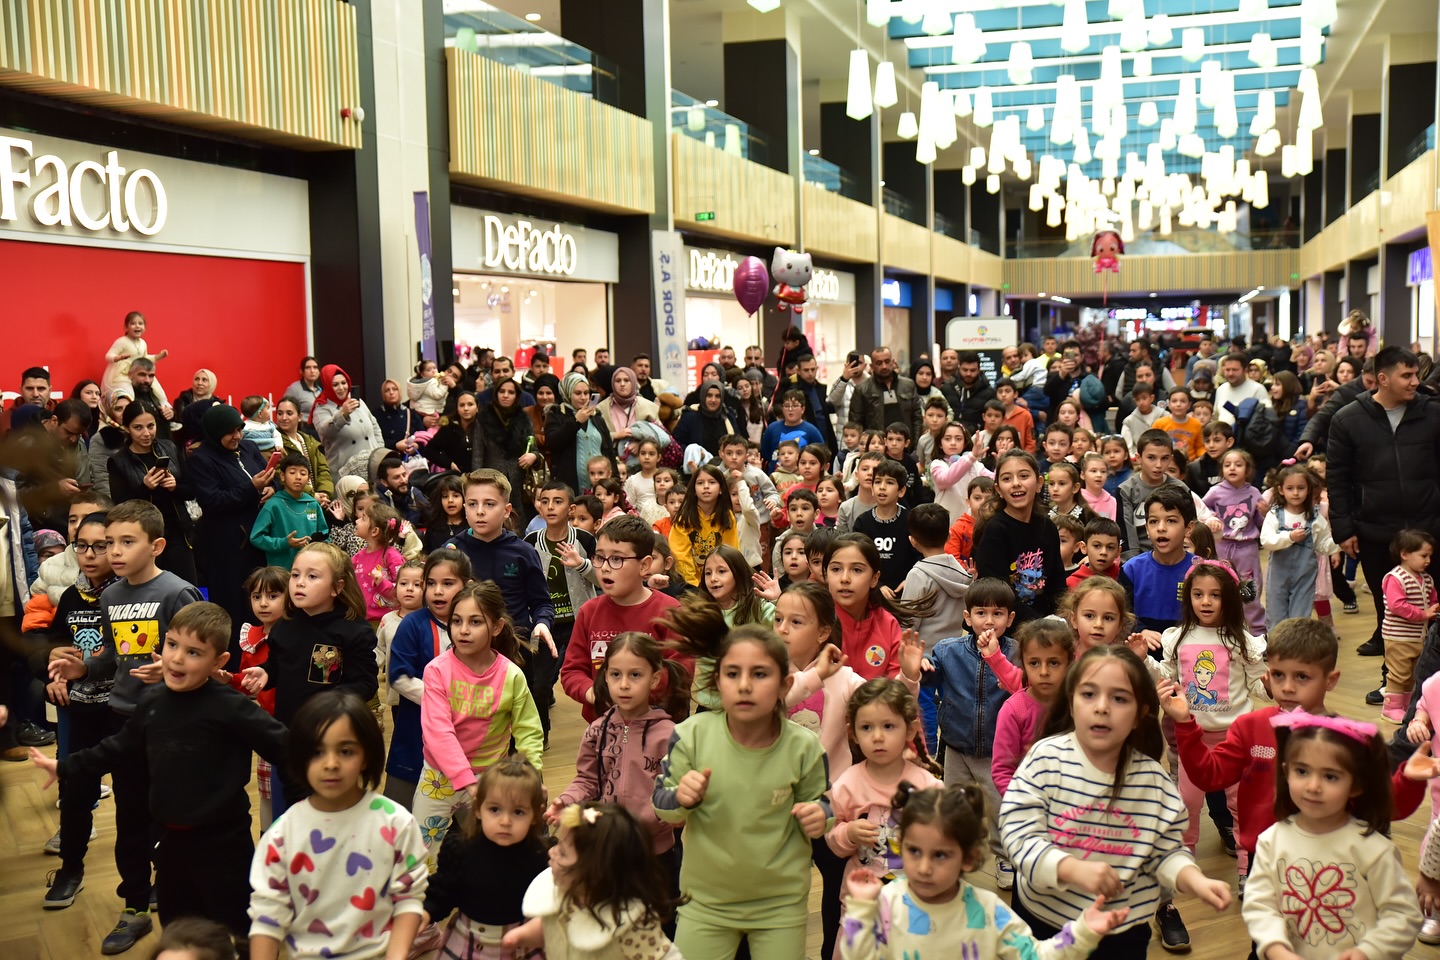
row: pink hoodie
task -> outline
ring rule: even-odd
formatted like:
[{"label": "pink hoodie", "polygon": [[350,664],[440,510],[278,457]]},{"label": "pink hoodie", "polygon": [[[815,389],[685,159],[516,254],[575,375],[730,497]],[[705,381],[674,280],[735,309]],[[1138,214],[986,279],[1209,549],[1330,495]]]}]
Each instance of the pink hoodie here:
[{"label": "pink hoodie", "polygon": [[559,799],[565,805],[592,800],[618,803],[636,817],[651,833],[654,852],[661,855],[675,846],[675,828],[657,818],[652,801],[657,776],[669,749],[676,724],[668,713],[657,707],[627,723],[615,706],[589,725],[582,737],[576,761],[576,775]]},{"label": "pink hoodie", "polygon": [[[799,671],[792,663],[791,671],[794,681],[786,698],[786,707],[790,719],[817,734],[827,755],[829,773],[832,783],[853,764],[847,727],[847,705],[850,698],[867,680],[848,666],[842,666],[822,684],[815,666]],[[898,678],[914,696],[919,696],[919,682],[905,678],[902,673]]]},{"label": "pink hoodie", "polygon": [[543,734],[537,709],[520,668],[498,652],[492,664],[480,675],[461,662],[452,648],[425,665],[421,717],[423,752],[426,763],[443,773],[457,792],[475,783],[477,774],[507,755],[512,737],[517,751],[539,769],[543,762]]},{"label": "pink hoodie", "polygon": [[936,493],[935,502],[946,508],[953,521],[967,511],[968,484],[976,477],[992,477],[993,473],[970,453],[966,453],[952,459],[940,457],[932,461],[929,467],[932,483]]}]

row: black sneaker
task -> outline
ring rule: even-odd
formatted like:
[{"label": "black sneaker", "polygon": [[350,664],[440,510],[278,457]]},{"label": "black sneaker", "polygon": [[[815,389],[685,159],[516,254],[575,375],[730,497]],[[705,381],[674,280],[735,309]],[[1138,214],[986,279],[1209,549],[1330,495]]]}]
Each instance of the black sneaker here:
[{"label": "black sneaker", "polygon": [[54,744],[56,740],[55,732],[48,730],[30,721],[26,721],[19,726],[16,733],[16,740],[21,746],[30,747],[41,747]]},{"label": "black sneaker", "polygon": [[83,872],[70,873],[62,868],[47,873],[47,885],[48,889],[43,901],[43,908],[47,910],[63,909],[72,905],[83,886]]},{"label": "black sneaker", "polygon": [[1358,602],[1353,601],[1351,602],[1347,602],[1343,604],[1343,612],[1346,614],[1358,614],[1359,611]]},{"label": "black sneaker", "polygon": [[1160,907],[1157,913],[1156,920],[1160,932],[1163,947],[1168,951],[1178,953],[1188,953],[1191,949],[1191,941],[1184,923],[1178,910],[1171,901],[1166,901]]},{"label": "black sneaker", "polygon": [[1359,656],[1366,657],[1376,657],[1383,656],[1385,652],[1384,648],[1383,641],[1378,641],[1372,637],[1357,648],[1356,652]]},{"label": "black sneaker", "polygon": [[140,912],[127,908],[122,913],[116,925],[102,942],[101,951],[103,955],[113,955],[127,951],[141,938],[148,934],[152,927],[152,919],[149,911]]},{"label": "black sneaker", "polygon": [[1384,700],[1384,696],[1381,687],[1369,692],[1365,696],[1365,701],[1367,705],[1378,706],[1383,704]]},{"label": "black sneaker", "polygon": [[1237,857],[1237,849],[1232,828],[1217,826],[1217,828],[1223,849],[1228,856],[1233,857]]}]

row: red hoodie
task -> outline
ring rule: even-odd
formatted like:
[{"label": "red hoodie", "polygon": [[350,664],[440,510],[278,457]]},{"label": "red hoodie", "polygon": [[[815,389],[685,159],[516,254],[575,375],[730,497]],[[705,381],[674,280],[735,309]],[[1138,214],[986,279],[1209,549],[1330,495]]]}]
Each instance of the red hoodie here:
[{"label": "red hoodie", "polygon": [[837,612],[843,636],[842,652],[848,657],[848,666],[866,680],[882,677],[897,677],[900,672],[901,627],[893,615],[882,607],[871,607],[868,616],[862,621],[857,621],[837,605]]},{"label": "red hoodie", "polygon": [[[585,693],[593,688],[596,674],[606,655],[611,640],[621,632],[637,631],[651,635],[663,645],[669,636],[668,631],[657,627],[655,621],[680,604],[675,598],[654,590],[643,603],[624,607],[603,594],[585,602],[577,612],[570,639],[560,671],[561,684],[566,694],[581,705],[583,718],[589,725],[598,717],[593,704],[587,701]],[[678,659],[694,672],[690,660],[673,651],[665,651],[666,659]],[[665,689],[663,683],[657,694]]]},{"label": "red hoodie", "polygon": [[1122,566],[1118,558],[1107,571],[1094,571],[1088,563],[1082,563],[1076,571],[1067,578],[1067,587],[1074,590],[1082,581],[1092,576],[1100,575],[1117,580]]},{"label": "red hoodie", "polygon": [[[1274,806],[1275,763],[1278,746],[1270,720],[1281,710],[1273,705],[1240,716],[1231,725],[1223,742],[1211,748],[1204,745],[1200,728],[1193,720],[1175,724],[1181,762],[1192,782],[1205,792],[1221,790],[1238,783],[1237,818],[1234,830],[1237,845],[1253,853],[1260,834],[1275,823]],[[1403,820],[1415,812],[1425,794],[1425,784],[1405,777],[1402,766],[1395,771],[1391,783],[1393,798],[1393,820]]]}]

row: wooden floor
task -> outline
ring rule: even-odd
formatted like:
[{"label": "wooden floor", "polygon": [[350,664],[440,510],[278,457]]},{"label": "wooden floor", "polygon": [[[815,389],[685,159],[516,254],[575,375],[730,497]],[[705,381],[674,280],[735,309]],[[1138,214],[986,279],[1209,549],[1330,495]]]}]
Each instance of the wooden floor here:
[{"label": "wooden floor", "polygon": [[[99,836],[90,848],[85,889],[71,908],[59,911],[41,910],[47,872],[59,866],[58,858],[43,855],[42,846],[58,827],[55,790],[40,791],[41,776],[30,764],[0,763],[0,956],[4,960],[77,960],[99,956],[99,943],[117,919],[121,904],[114,891],[117,880],[111,849],[114,840],[113,803],[102,800],[96,819]],[[1369,635],[1374,623],[1368,596],[1360,594],[1362,614],[1335,616],[1341,635],[1341,680],[1329,703],[1337,712],[1358,719],[1377,719],[1378,708],[1364,706],[1363,695],[1378,684],[1380,660],[1356,657],[1353,649]],[[1179,902],[1192,937],[1194,959],[1246,957],[1250,943],[1236,903],[1222,915],[1188,897]],[[545,755],[545,779],[552,796],[564,789],[574,772],[574,756],[583,727],[577,707],[561,694],[549,751]],[[1234,881],[1234,860],[1224,855],[1209,819],[1204,817],[1199,850],[1200,865],[1208,875]],[[1429,818],[1429,801],[1407,821],[1395,825],[1393,833],[1412,877],[1416,871],[1418,847]],[[818,893],[813,895],[807,947],[811,958],[820,956]],[[147,960],[155,938],[153,934],[123,956],[136,960]],[[1417,944],[1406,957],[1440,960],[1440,949]],[[977,884],[994,887],[989,872],[971,876]],[[1149,956],[1168,956],[1155,939]]]}]

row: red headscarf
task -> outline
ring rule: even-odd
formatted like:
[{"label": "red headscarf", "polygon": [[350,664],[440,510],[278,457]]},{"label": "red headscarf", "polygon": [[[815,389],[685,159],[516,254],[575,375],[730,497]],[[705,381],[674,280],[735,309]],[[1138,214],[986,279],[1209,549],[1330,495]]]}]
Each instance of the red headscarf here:
[{"label": "red headscarf", "polygon": [[321,392],[312,406],[309,422],[313,423],[316,408],[327,402],[332,402],[338,407],[343,403],[335,393],[333,387],[333,379],[337,374],[345,377],[346,381],[353,386],[353,381],[345,371],[335,364],[322,365],[320,378]]}]

